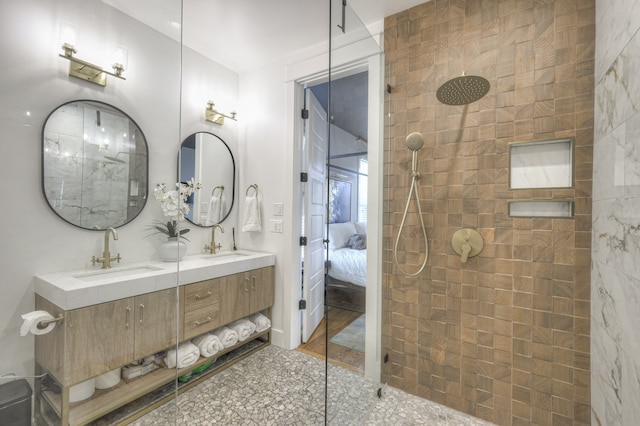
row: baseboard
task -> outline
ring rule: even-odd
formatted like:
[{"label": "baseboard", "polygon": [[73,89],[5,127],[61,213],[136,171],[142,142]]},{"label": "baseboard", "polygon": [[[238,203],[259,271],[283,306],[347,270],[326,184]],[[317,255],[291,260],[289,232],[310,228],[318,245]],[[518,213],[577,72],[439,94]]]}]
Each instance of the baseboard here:
[{"label": "baseboard", "polygon": [[287,346],[289,346],[286,342],[285,334],[283,330],[279,329],[272,328],[271,331],[271,344],[286,349],[294,349]]}]

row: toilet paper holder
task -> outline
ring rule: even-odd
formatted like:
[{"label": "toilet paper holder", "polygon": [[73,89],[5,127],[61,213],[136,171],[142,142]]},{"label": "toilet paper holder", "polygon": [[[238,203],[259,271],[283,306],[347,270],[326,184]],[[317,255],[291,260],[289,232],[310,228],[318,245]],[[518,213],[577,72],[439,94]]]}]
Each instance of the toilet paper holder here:
[{"label": "toilet paper holder", "polygon": [[48,320],[43,320],[38,323],[37,326],[38,329],[44,329],[50,324],[55,322],[60,324],[63,322],[64,318],[63,314],[60,314],[58,318],[56,318]]}]

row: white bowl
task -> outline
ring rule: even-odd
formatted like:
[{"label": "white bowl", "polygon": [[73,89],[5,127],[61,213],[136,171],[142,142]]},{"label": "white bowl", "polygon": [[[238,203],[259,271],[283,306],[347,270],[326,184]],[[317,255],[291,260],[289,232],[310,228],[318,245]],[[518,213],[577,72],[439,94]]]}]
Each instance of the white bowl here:
[{"label": "white bowl", "polygon": [[95,389],[107,389],[112,387],[116,385],[120,382],[121,376],[121,368],[118,368],[103,374],[95,378]]},{"label": "white bowl", "polygon": [[72,403],[81,401],[86,399],[92,396],[95,391],[95,378],[94,378],[70,387],[69,392],[69,402]]}]

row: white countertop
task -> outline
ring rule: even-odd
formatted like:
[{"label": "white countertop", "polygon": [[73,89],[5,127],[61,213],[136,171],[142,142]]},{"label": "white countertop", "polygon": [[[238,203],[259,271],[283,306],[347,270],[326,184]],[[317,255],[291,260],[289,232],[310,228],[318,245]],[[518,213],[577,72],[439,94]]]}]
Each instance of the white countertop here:
[{"label": "white countertop", "polygon": [[156,261],[114,264],[112,268],[104,270],[97,268],[46,274],[35,276],[35,292],[52,303],[65,310],[70,310],[166,289],[179,285],[183,285],[223,276],[244,272],[249,270],[275,265],[275,254],[240,250],[236,252],[224,252],[214,255],[199,254],[186,256],[179,262],[166,262]]}]

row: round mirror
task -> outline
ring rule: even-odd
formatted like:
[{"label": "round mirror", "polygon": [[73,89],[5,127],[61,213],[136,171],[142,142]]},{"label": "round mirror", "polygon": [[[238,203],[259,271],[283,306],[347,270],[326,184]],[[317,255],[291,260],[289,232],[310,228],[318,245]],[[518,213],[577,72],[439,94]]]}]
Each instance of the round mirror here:
[{"label": "round mirror", "polygon": [[57,215],[69,223],[84,229],[101,230],[110,227],[119,227],[133,220],[142,210],[146,202],[148,183],[148,153],[146,139],[138,125],[123,111],[102,102],[85,100],[77,100],[59,106],[48,116],[43,128],[42,148],[43,191],[48,204]]},{"label": "round mirror", "polygon": [[205,132],[197,132],[187,137],[182,143],[179,156],[180,166],[180,172],[179,181],[185,182],[192,178],[201,183],[202,187],[200,191],[196,191],[187,201],[190,205],[191,209],[186,217],[193,224],[204,227],[209,227],[222,222],[227,218],[233,206],[235,189],[235,162],[231,151],[227,144],[220,138],[213,134]]}]

